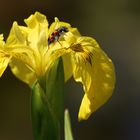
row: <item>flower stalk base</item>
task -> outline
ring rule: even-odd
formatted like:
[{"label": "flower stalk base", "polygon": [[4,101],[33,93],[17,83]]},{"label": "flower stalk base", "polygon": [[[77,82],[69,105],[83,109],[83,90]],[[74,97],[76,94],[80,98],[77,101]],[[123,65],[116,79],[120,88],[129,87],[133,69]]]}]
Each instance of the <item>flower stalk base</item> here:
[{"label": "flower stalk base", "polygon": [[53,66],[45,76],[46,81],[45,82],[46,86],[44,90],[44,86],[42,87],[40,83],[36,83],[32,88],[31,105],[31,113],[32,123],[34,138],[36,140],[62,140],[64,127],[64,75],[62,59],[60,58],[55,62]]}]

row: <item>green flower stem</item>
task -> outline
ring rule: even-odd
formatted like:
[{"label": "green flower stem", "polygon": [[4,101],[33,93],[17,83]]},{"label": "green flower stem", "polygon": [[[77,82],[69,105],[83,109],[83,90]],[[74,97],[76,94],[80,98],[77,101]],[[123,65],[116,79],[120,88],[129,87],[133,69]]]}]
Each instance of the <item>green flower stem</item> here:
[{"label": "green flower stem", "polygon": [[34,138],[36,140],[62,140],[62,133],[64,129],[64,75],[62,59],[60,58],[55,62],[53,66],[50,70],[46,75],[46,80],[45,82],[46,86],[44,90],[44,85],[42,88],[42,83],[37,83],[32,87],[31,106],[31,113],[33,130]]},{"label": "green flower stem", "polygon": [[34,137],[35,140],[49,140],[53,139],[55,140],[59,140],[59,127],[52,114],[47,103],[48,102],[45,102],[43,98],[44,98],[43,95],[44,94],[43,91],[39,85],[38,83],[37,85],[35,85],[32,91],[31,106],[32,122]]},{"label": "green flower stem", "polygon": [[65,122],[64,120],[65,124],[64,122],[65,128],[65,140],[73,140],[72,130],[71,129],[70,116],[68,111],[66,108],[65,113],[65,120],[64,118]]}]

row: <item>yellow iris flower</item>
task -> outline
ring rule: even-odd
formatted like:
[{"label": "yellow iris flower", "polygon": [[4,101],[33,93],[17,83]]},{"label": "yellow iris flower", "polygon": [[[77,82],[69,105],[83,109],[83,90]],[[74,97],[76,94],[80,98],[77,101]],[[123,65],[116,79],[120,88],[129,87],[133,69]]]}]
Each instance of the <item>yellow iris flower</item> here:
[{"label": "yellow iris flower", "polygon": [[[114,68],[113,64],[111,60],[99,46],[97,42],[93,38],[81,36],[77,29],[70,26],[70,24],[64,22],[60,22],[56,17],[54,22],[48,29],[48,22],[45,16],[37,12],[35,14],[30,16],[25,22],[28,26],[20,26],[14,21],[11,31],[5,45],[2,36],[0,36],[0,77],[9,63],[12,71],[16,77],[23,81],[29,85],[32,85],[35,81],[44,76],[47,71],[51,66],[56,59],[61,56],[63,60],[64,67],[65,81],[67,81],[72,75],[76,82],[81,82],[85,93],[81,104],[78,116],[79,120],[85,120],[96,110],[109,99],[113,91],[115,82],[115,75]],[[68,27],[68,32],[63,34],[59,39],[59,41],[55,41],[48,46],[48,38],[54,31],[61,27]]]}]

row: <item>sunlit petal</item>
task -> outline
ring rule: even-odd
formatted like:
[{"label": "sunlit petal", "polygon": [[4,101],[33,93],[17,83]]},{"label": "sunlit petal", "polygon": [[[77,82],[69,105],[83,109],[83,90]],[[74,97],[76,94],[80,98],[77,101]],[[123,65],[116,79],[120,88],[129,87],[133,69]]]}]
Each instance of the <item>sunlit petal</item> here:
[{"label": "sunlit petal", "polygon": [[27,36],[26,32],[22,31],[24,30],[21,31],[20,26],[18,26],[17,22],[14,22],[9,35],[7,40],[6,41],[6,45],[9,47],[14,47],[11,45],[17,44],[22,45],[26,45],[26,40]]},{"label": "sunlit petal", "polygon": [[35,72],[32,71],[26,64],[22,62],[17,59],[14,59],[14,57],[10,63],[10,67],[12,72],[17,78],[31,86],[34,84],[37,78],[36,77]]},{"label": "sunlit petal", "polygon": [[29,29],[31,29],[28,35],[28,40],[30,43],[30,45],[31,47],[36,49],[42,52],[40,49],[42,49],[42,45],[43,46],[47,48],[48,42],[47,44],[48,34],[48,22],[45,15],[42,14],[38,12],[37,12],[33,15],[32,15],[27,19],[25,19],[25,23],[26,23]]},{"label": "sunlit petal", "polygon": [[99,46],[95,40],[91,38],[87,37],[79,37],[76,42],[71,44],[70,48],[72,49],[73,61],[75,62],[71,64],[75,65],[73,67],[73,75],[75,80],[82,83],[85,94],[81,104],[78,117],[79,117],[79,120],[87,119],[89,116],[108,100],[111,95],[114,88],[115,81],[115,77],[114,66],[112,62]]}]

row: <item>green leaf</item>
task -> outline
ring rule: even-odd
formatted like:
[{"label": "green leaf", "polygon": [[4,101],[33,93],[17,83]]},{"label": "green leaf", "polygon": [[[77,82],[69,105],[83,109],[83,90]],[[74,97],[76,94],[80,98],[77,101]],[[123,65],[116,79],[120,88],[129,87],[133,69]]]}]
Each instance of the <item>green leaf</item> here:
[{"label": "green leaf", "polygon": [[64,127],[65,131],[65,140],[73,140],[72,130],[71,129],[70,116],[68,110],[65,110],[65,127],[64,125],[65,129]]},{"label": "green leaf", "polygon": [[59,131],[59,123],[58,121],[54,119],[54,117],[51,112],[49,107],[48,104],[44,98],[44,94],[45,95],[39,84],[36,84],[33,89],[32,91],[31,104],[31,109],[32,125],[34,135],[34,139],[37,140],[60,140]]},{"label": "green leaf", "polygon": [[[62,138],[61,132],[64,130],[64,105],[64,75],[62,59],[61,58],[56,61],[51,69],[47,72],[45,77],[42,78],[47,80],[44,81],[43,79],[40,83],[40,81],[37,83],[32,87],[31,106],[31,112],[32,122],[34,137],[35,140],[61,140]],[[46,85],[46,86],[43,85],[47,84]]]},{"label": "green leaf", "polygon": [[56,118],[59,119],[60,122],[63,122],[64,118],[64,81],[65,83],[64,78],[64,74],[63,63],[62,58],[59,58],[59,59],[55,61],[55,63],[48,73],[47,72],[46,79],[46,92],[49,102],[54,114],[55,114]]}]

